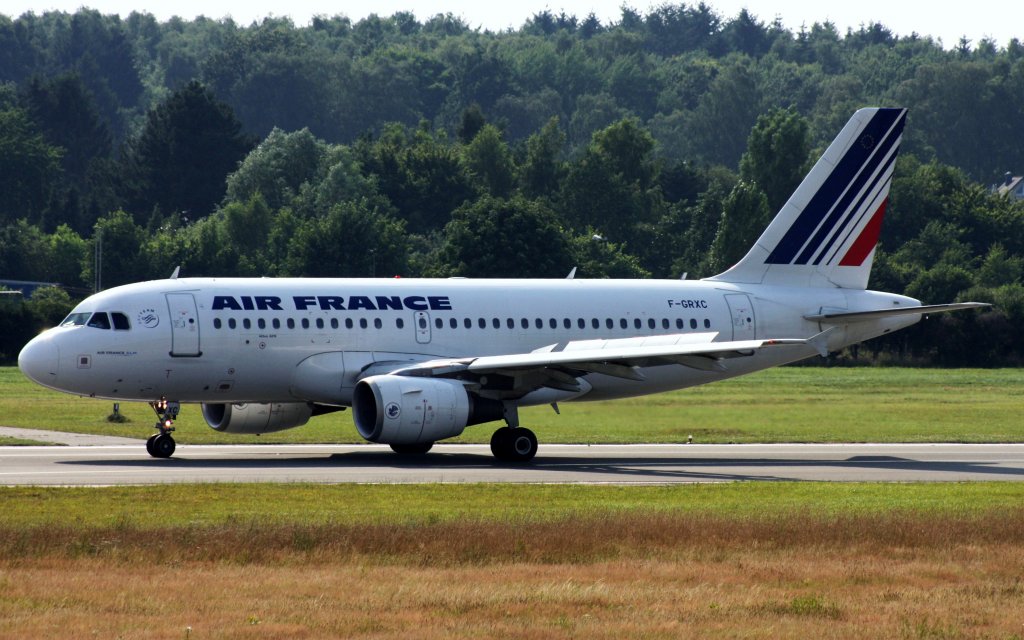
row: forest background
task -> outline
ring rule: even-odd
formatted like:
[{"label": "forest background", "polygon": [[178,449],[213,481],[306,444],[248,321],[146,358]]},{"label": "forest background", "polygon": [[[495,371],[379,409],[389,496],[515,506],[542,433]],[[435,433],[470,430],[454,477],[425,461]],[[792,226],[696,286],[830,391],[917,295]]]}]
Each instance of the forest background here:
[{"label": "forest background", "polygon": [[542,11],[516,29],[498,32],[475,29],[449,14],[418,21],[415,16],[317,17],[306,27],[275,17],[245,26],[226,19],[158,20],[145,12],[121,18],[88,10],[0,17],[0,278],[55,283],[26,298],[0,295],[0,361],[11,361],[30,336],[60,320],[75,302],[98,288],[167,276],[180,264],[183,276],[370,276],[563,277],[575,266],[584,278],[697,278],[715,274],[740,258],[855,109],[865,106],[904,106],[911,109],[870,286],[938,303],[964,299],[993,302],[993,310],[941,316],[837,358],[839,362],[1019,366],[1024,357],[1024,208],[1024,201],[994,193],[994,187],[1024,170],[1024,44],[962,40],[949,50],[925,34],[899,37],[877,22],[842,34],[827,21],[794,32],[745,12],[726,18],[704,4],[664,4],[644,14],[625,7],[617,23]]}]

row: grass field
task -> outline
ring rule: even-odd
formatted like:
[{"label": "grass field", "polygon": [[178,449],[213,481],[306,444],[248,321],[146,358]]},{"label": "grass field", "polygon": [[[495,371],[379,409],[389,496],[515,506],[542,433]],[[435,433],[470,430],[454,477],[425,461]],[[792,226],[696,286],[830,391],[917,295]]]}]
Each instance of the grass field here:
[{"label": "grass field", "polygon": [[668,487],[210,485],[96,489],[0,488],[0,637],[237,638],[371,637],[376,638],[619,638],[736,637],[1021,638],[1024,628],[1020,604],[1024,591],[1024,484],[876,484],[767,483]]},{"label": "grass field", "polygon": [[[52,637],[182,638],[622,638],[734,637],[749,638],[1024,638],[1024,483],[910,484],[735,483],[662,487],[503,485],[210,485],[91,488],[0,488],[0,638]],[[1017,370],[959,370],[782,368],[705,387],[617,402],[565,404],[559,417],[546,407],[522,412],[543,442],[681,442],[692,434],[696,442],[821,442],[1024,441],[1020,421],[1024,372]],[[123,404],[131,423],[109,424],[110,402],[76,398],[36,387],[13,368],[0,369],[0,425],[138,437],[149,435],[153,419],[146,405]],[[308,426],[259,438],[220,435],[204,425],[197,406],[187,406],[178,423],[180,442],[359,442],[347,413],[316,418]],[[461,441],[487,441],[491,428],[470,428]]]},{"label": "grass field", "polygon": [[[1024,435],[1019,416],[1024,402],[1024,369],[1002,370],[790,367],[774,369],[728,381],[675,392],[608,402],[562,404],[558,416],[548,406],[523,409],[520,421],[535,430],[541,442],[621,443],[626,442],[684,442],[691,434],[696,442],[1022,442]],[[113,405],[108,401],[83,399],[47,390],[26,380],[15,367],[0,368],[0,425],[145,438],[152,432],[153,412],[144,404],[122,403],[121,411],[131,419],[130,423],[114,424],[105,421]],[[263,436],[234,436],[217,433],[206,426],[197,405],[185,405],[177,425],[177,439],[184,443],[249,442],[340,443],[361,442],[348,412],[316,417],[305,427]],[[468,429],[456,442],[488,442],[493,429],[487,425]]]}]

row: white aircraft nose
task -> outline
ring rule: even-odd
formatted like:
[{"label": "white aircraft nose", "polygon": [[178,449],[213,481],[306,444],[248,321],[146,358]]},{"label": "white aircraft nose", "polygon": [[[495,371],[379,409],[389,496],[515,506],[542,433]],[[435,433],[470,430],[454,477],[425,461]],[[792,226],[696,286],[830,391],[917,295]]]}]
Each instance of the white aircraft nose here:
[{"label": "white aircraft nose", "polygon": [[21,351],[18,358],[18,366],[25,375],[37,383],[50,387],[54,386],[58,374],[59,356],[59,349],[52,335],[43,334],[30,341]]}]

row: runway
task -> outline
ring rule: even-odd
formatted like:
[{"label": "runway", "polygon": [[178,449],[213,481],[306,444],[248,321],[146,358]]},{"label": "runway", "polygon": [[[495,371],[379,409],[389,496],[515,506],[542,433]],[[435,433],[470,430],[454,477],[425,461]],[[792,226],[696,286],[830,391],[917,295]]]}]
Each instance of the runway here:
[{"label": "runway", "polygon": [[151,459],[140,442],[132,445],[74,446],[0,446],[0,485],[45,485],[92,486],[206,482],[415,483],[462,483],[485,482],[510,483],[658,484],[742,481],[819,481],[944,482],[990,480],[1024,481],[1024,444],[845,444],[823,445],[792,444],[754,445],[543,445],[531,465],[513,465],[496,462],[486,445],[437,445],[431,453],[417,457],[398,456],[382,445],[180,445],[173,459]]}]

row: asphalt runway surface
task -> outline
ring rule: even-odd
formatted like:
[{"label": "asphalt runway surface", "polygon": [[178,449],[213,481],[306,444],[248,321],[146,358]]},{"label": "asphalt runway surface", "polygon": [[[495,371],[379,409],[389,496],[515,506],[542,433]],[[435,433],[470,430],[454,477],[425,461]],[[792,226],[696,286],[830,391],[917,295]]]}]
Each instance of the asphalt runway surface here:
[{"label": "asphalt runway surface", "polygon": [[1024,444],[863,444],[679,445],[542,445],[532,464],[519,465],[496,462],[486,445],[437,445],[428,455],[398,456],[382,445],[179,445],[173,458],[162,460],[151,458],[140,441],[130,444],[93,444],[89,446],[0,446],[0,485],[48,485],[87,486],[211,482],[411,483],[432,482],[567,483],[600,484],[664,484],[739,481],[871,481],[894,482],[933,481],[1024,480]]}]

